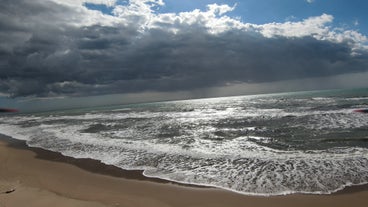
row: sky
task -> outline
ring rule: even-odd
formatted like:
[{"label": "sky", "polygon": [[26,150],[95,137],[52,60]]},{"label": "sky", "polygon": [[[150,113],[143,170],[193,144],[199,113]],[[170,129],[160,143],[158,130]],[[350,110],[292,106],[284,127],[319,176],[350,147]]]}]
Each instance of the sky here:
[{"label": "sky", "polygon": [[93,105],[113,104],[235,95],[289,91],[361,87],[368,87],[368,39],[367,14],[368,2],[359,0],[205,0],[18,0],[0,0],[0,107],[12,106],[27,110],[34,110],[69,107],[82,107]]}]

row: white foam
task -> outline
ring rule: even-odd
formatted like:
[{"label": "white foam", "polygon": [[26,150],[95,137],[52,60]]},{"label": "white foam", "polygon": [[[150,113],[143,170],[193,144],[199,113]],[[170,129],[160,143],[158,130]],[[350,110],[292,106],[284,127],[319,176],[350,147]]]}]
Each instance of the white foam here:
[{"label": "white foam", "polygon": [[358,97],[354,98],[344,98],[344,100],[349,101],[357,101],[364,100],[368,100],[368,97]]},{"label": "white foam", "polygon": [[[293,193],[313,193],[317,194],[334,192],[346,186],[366,183],[368,179],[368,157],[368,149],[355,147],[330,148],[323,150],[284,150],[271,148],[267,144],[272,141],[272,133],[262,136],[256,134],[267,132],[267,127],[263,131],[259,130],[259,126],[248,125],[244,126],[239,125],[220,128],[216,124],[225,119],[234,120],[244,120],[251,124],[276,119],[288,116],[296,116],[296,121],[289,124],[306,129],[346,129],[368,126],[368,117],[362,114],[352,113],[351,109],[320,111],[301,107],[296,111],[279,108],[265,108],[245,107],[244,100],[238,98],[230,101],[216,100],[219,104],[215,104],[209,100],[197,102],[198,110],[158,112],[142,111],[133,111],[96,112],[79,115],[25,116],[15,116],[10,120],[0,117],[0,132],[18,139],[26,140],[29,145],[60,152],[66,155],[78,158],[91,158],[126,169],[137,169],[144,170],[144,174],[149,177],[157,177],[177,182],[218,187],[245,194],[260,195],[279,195]],[[87,129],[95,125],[109,126],[106,129],[89,133]],[[167,128],[172,137],[161,136],[162,131]],[[236,134],[233,138],[223,137],[222,133]],[[128,124],[130,118],[139,118],[132,125]],[[318,98],[310,101],[315,102],[326,101]],[[270,103],[270,100],[263,99],[264,103]],[[304,121],[297,123],[299,117]],[[250,99],[246,101],[260,102]],[[275,103],[281,100],[273,99]]]},{"label": "white foam", "polygon": [[20,140],[24,140],[26,141],[30,139],[30,136],[28,136],[32,133],[30,133],[26,130],[22,130],[22,128],[15,125],[1,124],[0,127],[0,133],[11,137]]},{"label": "white foam", "polygon": [[[331,189],[320,183],[324,179],[325,173],[323,166],[319,161],[327,159],[331,163],[333,172],[337,175],[347,173],[342,171],[339,165],[344,164],[346,168],[350,168],[355,171],[362,172],[366,171],[365,166],[359,166],[359,162],[355,163],[350,160],[362,158],[368,151],[362,148],[348,149],[340,148],[338,153],[327,151],[310,151],[306,152],[298,151],[291,152],[271,149],[248,141],[254,139],[262,140],[262,137],[240,137],[217,145],[209,140],[198,140],[191,150],[186,150],[174,145],[153,143],[149,141],[130,141],[115,139],[105,139],[94,134],[78,133],[84,127],[71,125],[53,125],[43,124],[37,127],[22,128],[1,124],[0,128],[8,135],[13,135],[24,140],[41,138],[34,146],[43,147],[77,158],[90,158],[100,160],[107,164],[112,164],[127,169],[143,169],[145,176],[156,177],[183,183],[218,187],[244,194],[261,195],[279,195],[293,193],[312,193],[316,194],[333,192],[345,186],[356,182],[341,183]],[[320,190],[313,189],[305,190],[292,189],[294,180],[301,180],[303,179],[320,185]],[[68,147],[81,142],[85,147],[78,150]],[[282,170],[287,162],[293,163],[293,168]],[[157,159],[157,164],[151,167],[149,159]],[[58,142],[64,140],[69,142],[65,145],[59,145]],[[19,137],[23,133],[29,133],[29,137]],[[286,184],[281,183],[285,178]],[[42,144],[56,144],[48,146]],[[17,134],[11,133],[18,130]],[[137,162],[142,164],[137,166]],[[273,165],[275,169],[271,170]]]}]

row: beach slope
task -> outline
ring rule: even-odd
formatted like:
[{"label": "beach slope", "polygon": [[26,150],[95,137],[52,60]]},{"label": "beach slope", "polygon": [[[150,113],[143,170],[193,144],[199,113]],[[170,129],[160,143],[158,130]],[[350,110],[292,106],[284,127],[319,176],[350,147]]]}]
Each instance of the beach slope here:
[{"label": "beach slope", "polygon": [[87,206],[91,207],[112,206],[137,207],[141,206],[154,207],[215,207],[250,206],[254,207],[263,206],[283,207],[294,206],[320,206],[327,207],[368,206],[368,192],[366,186],[349,188],[341,192],[331,195],[293,195],[264,197],[260,196],[247,196],[219,189],[209,188],[202,188],[191,186],[185,186],[167,182],[158,182],[154,179],[143,179],[139,172],[135,172],[136,180],[133,175],[125,176],[126,172],[113,169],[96,161],[76,159],[62,156],[60,154],[40,149],[26,147],[23,143],[7,138],[1,138],[0,143],[0,207],[21,207],[25,206],[32,207]]}]

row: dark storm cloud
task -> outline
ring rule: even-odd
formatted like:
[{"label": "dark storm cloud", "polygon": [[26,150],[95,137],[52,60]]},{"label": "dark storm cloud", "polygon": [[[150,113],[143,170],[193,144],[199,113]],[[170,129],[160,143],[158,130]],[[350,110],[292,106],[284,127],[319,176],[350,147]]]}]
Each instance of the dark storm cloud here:
[{"label": "dark storm cloud", "polygon": [[[249,83],[256,83],[312,77],[319,77],[366,71],[368,67],[368,54],[366,50],[354,51],[360,55],[352,55],[352,45],[347,41],[340,42],[324,41],[307,36],[290,38],[279,36],[268,38],[259,33],[235,29],[212,35],[200,24],[189,25],[185,24],[179,25],[180,29],[177,33],[170,32],[163,26],[147,29],[143,32],[139,31],[139,25],[128,23],[118,23],[113,25],[95,24],[83,24],[84,14],[69,7],[47,1],[18,1],[2,0],[0,6],[0,92],[14,96],[44,96],[67,95],[73,96],[150,91],[165,91],[188,90],[242,82]],[[69,23],[77,20],[76,24]]]}]

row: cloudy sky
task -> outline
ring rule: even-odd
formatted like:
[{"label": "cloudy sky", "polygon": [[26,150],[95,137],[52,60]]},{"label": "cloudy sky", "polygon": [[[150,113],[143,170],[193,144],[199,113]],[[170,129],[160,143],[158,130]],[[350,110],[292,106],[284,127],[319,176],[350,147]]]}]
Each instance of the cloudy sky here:
[{"label": "cloudy sky", "polygon": [[68,104],[65,102],[81,104],[92,101],[99,104],[121,103],[188,98],[234,95],[285,91],[335,88],[368,87],[368,38],[367,15],[368,2],[359,0],[226,0],[45,0],[0,0],[0,105],[13,105],[21,107],[43,103],[53,103],[60,107]]}]

